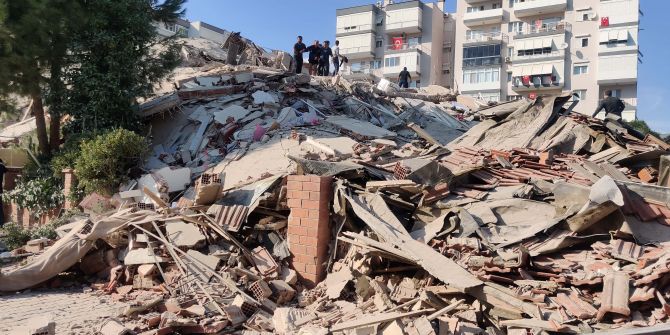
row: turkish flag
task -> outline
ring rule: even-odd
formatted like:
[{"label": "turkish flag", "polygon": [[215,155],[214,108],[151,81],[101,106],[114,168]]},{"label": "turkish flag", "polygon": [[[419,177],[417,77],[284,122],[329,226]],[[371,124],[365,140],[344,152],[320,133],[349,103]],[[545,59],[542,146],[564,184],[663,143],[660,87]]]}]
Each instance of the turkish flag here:
[{"label": "turkish flag", "polygon": [[609,17],[602,17],[601,20],[601,27],[608,27],[609,25]]},{"label": "turkish flag", "polygon": [[402,49],[403,42],[403,38],[401,37],[394,37],[392,38],[393,48],[394,50],[398,50]]},{"label": "turkish flag", "polygon": [[526,86],[530,85],[530,83],[531,77],[529,76],[522,76],[522,81],[523,85],[527,85]]},{"label": "turkish flag", "polygon": [[537,94],[533,92],[534,93],[529,93],[529,98],[531,99],[535,99],[537,98]]}]

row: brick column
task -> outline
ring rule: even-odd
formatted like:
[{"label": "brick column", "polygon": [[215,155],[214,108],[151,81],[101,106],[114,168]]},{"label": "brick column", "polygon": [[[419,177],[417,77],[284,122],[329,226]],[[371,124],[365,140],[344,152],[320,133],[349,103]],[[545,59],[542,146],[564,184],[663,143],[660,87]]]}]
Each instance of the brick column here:
[{"label": "brick column", "polygon": [[76,176],[74,174],[75,170],[67,168],[62,170],[62,172],[64,175],[64,180],[63,193],[65,200],[63,207],[65,209],[73,209],[76,205],[70,199],[71,191],[72,193],[72,188],[76,180]]},{"label": "brick column", "polygon": [[288,221],[288,241],[289,249],[293,255],[291,264],[307,287],[312,287],[325,278],[326,272],[324,263],[328,256],[328,246],[330,242],[330,235],[329,220],[332,179],[331,177],[321,177],[314,175],[290,175],[287,182],[287,198],[288,206],[291,210]]}]

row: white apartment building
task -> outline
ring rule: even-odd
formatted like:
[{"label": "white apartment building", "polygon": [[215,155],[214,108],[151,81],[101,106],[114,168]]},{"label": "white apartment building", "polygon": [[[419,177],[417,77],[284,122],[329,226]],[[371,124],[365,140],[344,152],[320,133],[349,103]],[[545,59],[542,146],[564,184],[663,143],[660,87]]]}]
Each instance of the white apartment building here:
[{"label": "white apartment building", "polygon": [[[417,0],[411,1],[397,1],[383,0],[375,4],[337,9],[336,37],[340,42],[340,52],[349,59],[349,63],[344,69],[344,74],[372,74],[397,82],[400,71],[406,66],[412,78],[410,86],[415,87],[433,84],[450,87],[453,82],[453,64],[454,50],[453,45],[456,24],[451,15],[444,13],[444,0],[433,3],[425,3]],[[305,43],[309,45],[312,41],[306,36]]]},{"label": "white apartment building", "polygon": [[639,0],[457,0],[454,85],[461,93],[493,101],[508,101],[524,96],[533,98],[538,95],[574,91],[581,100],[575,111],[592,115],[605,90],[612,90],[614,95],[622,99],[627,105],[622,117],[627,120],[635,120],[637,105],[637,79],[639,56],[638,42],[639,20]]},{"label": "white apartment building", "polygon": [[225,30],[201,21],[188,22],[188,20],[178,19],[174,23],[156,22],[154,24],[159,35],[167,37],[178,35],[181,37],[202,38],[223,44],[231,33]]}]

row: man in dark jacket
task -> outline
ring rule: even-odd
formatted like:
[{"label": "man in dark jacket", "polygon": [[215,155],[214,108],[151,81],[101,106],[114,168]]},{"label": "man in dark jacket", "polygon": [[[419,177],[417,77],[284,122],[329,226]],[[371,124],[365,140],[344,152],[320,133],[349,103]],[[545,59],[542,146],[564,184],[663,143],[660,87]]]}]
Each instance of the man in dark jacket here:
[{"label": "man in dark jacket", "polygon": [[294,58],[296,62],[296,73],[300,73],[302,72],[303,60],[303,55],[302,55],[306,50],[306,46],[302,41],[302,36],[298,36],[297,41],[298,42],[294,44],[293,50]]},{"label": "man in dark jacket", "polygon": [[1,228],[4,224],[4,213],[2,197],[3,191],[3,185],[4,175],[7,170],[5,164],[4,166],[4,162],[0,159],[0,226]]},{"label": "man in dark jacket", "polygon": [[621,118],[623,110],[625,109],[625,105],[621,99],[612,96],[612,90],[606,90],[604,94],[604,99],[600,101],[598,106],[592,116],[594,117],[604,108],[606,113],[605,118],[609,115],[615,115]]},{"label": "man in dark jacket", "polygon": [[332,55],[332,50],[329,45],[329,41],[327,39],[324,43],[323,47],[322,47],[320,52],[319,67],[319,75],[322,76],[328,76],[329,74],[329,64],[330,58],[333,54]]},{"label": "man in dark jacket", "polygon": [[411,76],[409,72],[407,71],[407,67],[404,67],[402,71],[399,74],[399,84],[401,88],[408,88],[409,86],[409,81],[411,80]]},{"label": "man in dark jacket", "polygon": [[306,48],[306,51],[309,52],[308,61],[310,66],[309,71],[310,75],[316,75],[317,73],[317,67],[318,67],[321,48],[318,40],[315,40],[313,45],[310,46]]}]

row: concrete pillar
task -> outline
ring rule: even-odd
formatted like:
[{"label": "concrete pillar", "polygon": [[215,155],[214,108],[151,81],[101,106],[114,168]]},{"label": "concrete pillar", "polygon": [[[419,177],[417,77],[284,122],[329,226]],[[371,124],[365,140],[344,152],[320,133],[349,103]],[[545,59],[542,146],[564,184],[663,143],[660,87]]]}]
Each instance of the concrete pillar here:
[{"label": "concrete pillar", "polygon": [[67,168],[62,170],[62,172],[64,175],[64,179],[63,194],[65,198],[64,207],[62,207],[66,210],[74,208],[77,205],[71,201],[70,198],[74,184],[76,181],[76,177],[73,169]]},{"label": "concrete pillar", "polygon": [[287,198],[288,206],[291,210],[288,221],[288,245],[292,255],[291,264],[307,287],[312,287],[325,278],[326,272],[325,262],[328,256],[328,246],[330,242],[330,229],[329,225],[330,203],[332,192],[332,178],[313,175],[290,175],[287,182]]}]

